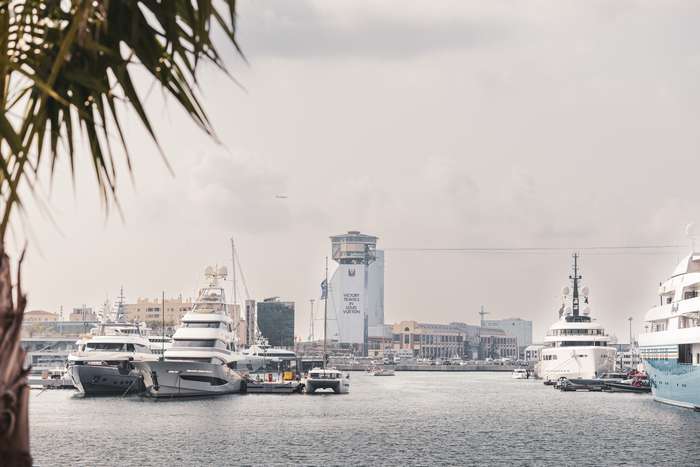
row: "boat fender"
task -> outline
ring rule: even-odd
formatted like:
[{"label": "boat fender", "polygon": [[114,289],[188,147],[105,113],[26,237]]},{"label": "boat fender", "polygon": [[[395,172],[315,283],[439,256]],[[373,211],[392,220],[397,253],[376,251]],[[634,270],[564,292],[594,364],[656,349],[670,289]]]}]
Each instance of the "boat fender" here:
[{"label": "boat fender", "polygon": [[156,372],[155,371],[151,371],[151,376],[153,383],[153,389],[157,391],[159,390],[159,386]]},{"label": "boat fender", "polygon": [[240,393],[247,393],[247,386],[248,382],[246,379],[242,379],[240,387]]}]

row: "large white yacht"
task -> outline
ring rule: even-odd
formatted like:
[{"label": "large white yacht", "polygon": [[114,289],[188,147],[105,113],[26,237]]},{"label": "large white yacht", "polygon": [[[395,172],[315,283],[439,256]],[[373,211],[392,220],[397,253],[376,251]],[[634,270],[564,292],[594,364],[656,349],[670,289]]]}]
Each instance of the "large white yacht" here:
[{"label": "large white yacht", "polygon": [[[588,287],[579,290],[581,278],[578,269],[578,254],[573,254],[572,290],[565,286],[563,293],[563,302],[559,312],[560,319],[551,326],[545,338],[545,347],[541,350],[540,359],[535,366],[536,375],[546,381],[555,381],[561,377],[592,379],[604,373],[614,372],[616,349],[609,346],[612,338],[606,334],[603,326],[591,318],[588,303]],[[583,295],[583,303],[580,302]]]},{"label": "large white yacht", "polygon": [[680,261],[670,278],[661,284],[658,290],[660,303],[648,311],[645,317],[645,332],[639,336],[640,353],[651,384],[653,397],[658,401],[684,407],[700,410],[700,253],[692,252]]},{"label": "large white yacht", "polygon": [[262,357],[243,356],[236,351],[235,336],[232,319],[226,302],[224,289],[220,282],[228,274],[225,267],[218,268],[206,267],[205,274],[207,285],[200,290],[192,309],[182,319],[181,325],[174,333],[170,347],[165,350],[163,360],[137,365],[143,375],[146,394],[153,397],[175,397],[216,395],[240,392],[242,377],[236,370],[244,366],[252,368],[254,364],[262,364]]},{"label": "large white yacht", "polygon": [[144,362],[157,360],[157,356],[152,353],[149,347],[149,342],[145,335],[145,327],[137,324],[120,322],[116,323],[101,323],[88,335],[77,341],[77,351],[72,353],[68,357],[68,370],[74,386],[84,395],[124,395],[130,393],[137,393],[143,390],[141,379],[134,366],[135,362]]}]

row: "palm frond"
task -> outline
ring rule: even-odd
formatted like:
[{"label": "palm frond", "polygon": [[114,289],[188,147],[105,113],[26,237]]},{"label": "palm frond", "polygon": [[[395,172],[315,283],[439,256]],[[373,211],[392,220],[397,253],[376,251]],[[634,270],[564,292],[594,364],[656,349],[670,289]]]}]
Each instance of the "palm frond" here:
[{"label": "palm frond", "polygon": [[[167,94],[171,96],[202,130],[214,138],[215,132],[199,98],[197,80],[200,63],[207,61],[226,71],[212,37],[212,27],[221,28],[240,53],[240,48],[235,38],[236,0],[63,0],[0,0],[0,153],[0,196],[5,203],[0,230],[0,238],[4,236],[12,206],[19,201],[18,184],[31,171],[36,175],[45,154],[50,162],[51,174],[61,154],[67,157],[73,174],[78,129],[86,136],[93,167],[104,201],[116,201],[117,166],[112,145],[113,138],[122,147],[128,169],[132,167],[131,154],[123,129],[123,114],[132,111],[149,134],[162,154],[156,133],[133,79],[135,68],[144,69]],[[22,106],[21,118],[11,119],[9,111]],[[126,112],[117,112],[121,105]]]}]

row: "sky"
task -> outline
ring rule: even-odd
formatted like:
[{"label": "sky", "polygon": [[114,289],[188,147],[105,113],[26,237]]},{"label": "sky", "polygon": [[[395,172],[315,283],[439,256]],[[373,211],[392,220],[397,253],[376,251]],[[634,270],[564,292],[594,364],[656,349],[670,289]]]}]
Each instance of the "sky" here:
[{"label": "sky", "polygon": [[[15,219],[14,249],[28,242],[23,284],[29,295],[29,308],[55,311],[85,304],[96,306],[123,288],[128,301],[141,297],[193,295],[208,264],[230,264],[230,238],[234,236],[251,298],[277,296],[297,302],[296,335],[309,335],[309,299],[317,298],[330,236],[354,229],[380,237],[378,248],[386,248],[385,321],[478,322],[481,304],[492,318],[520,317],[532,320],[536,341],[556,319],[574,250],[588,246],[690,244],[683,231],[689,222],[699,222],[700,78],[700,3],[688,1],[450,1],[432,2],[345,0],[249,1],[239,2],[239,39],[248,64],[217,34],[224,60],[240,86],[211,66],[201,68],[201,95],[220,142],[212,141],[141,75],[138,81],[172,172],[132,115],[125,128],[134,161],[133,177],[123,170],[117,182],[122,215],[101,205],[86,152],[80,155],[73,185],[65,160],[50,184],[46,178],[27,205],[26,215]],[[592,315],[626,343],[630,316],[637,334],[647,309],[656,303],[657,284],[670,274],[687,249],[603,255],[584,250],[581,261],[584,281],[590,288]],[[459,252],[405,252],[394,248],[533,247],[564,248],[541,254],[474,254]]]}]

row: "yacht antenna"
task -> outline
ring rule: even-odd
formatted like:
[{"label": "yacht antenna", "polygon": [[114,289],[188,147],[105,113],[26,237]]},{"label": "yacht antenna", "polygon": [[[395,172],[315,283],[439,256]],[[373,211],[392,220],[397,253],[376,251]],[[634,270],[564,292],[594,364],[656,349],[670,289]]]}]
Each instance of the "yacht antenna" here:
[{"label": "yacht antenna", "polygon": [[161,340],[161,352],[160,361],[164,360],[164,354],[165,332],[165,304],[164,291],[162,291],[162,317]]},{"label": "yacht antenna", "polygon": [[568,277],[573,280],[573,285],[572,306],[573,316],[578,318],[579,314],[579,300],[578,281],[583,278],[578,273],[578,268],[577,261],[579,256],[578,253],[574,253],[573,256],[574,263],[573,264],[573,275]]},{"label": "yacht antenna", "polygon": [[325,260],[325,278],[324,282],[325,286],[324,301],[324,330],[323,353],[323,369],[326,370],[326,356],[327,334],[327,312],[328,290],[328,258],[326,255]]}]

